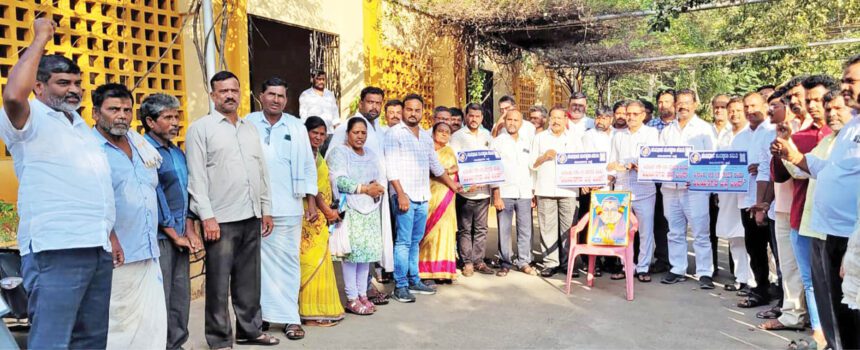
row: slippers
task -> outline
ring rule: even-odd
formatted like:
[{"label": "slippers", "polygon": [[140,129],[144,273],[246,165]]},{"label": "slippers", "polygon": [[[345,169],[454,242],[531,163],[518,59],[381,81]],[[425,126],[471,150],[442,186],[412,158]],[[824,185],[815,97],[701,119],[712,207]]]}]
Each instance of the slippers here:
[{"label": "slippers", "polygon": [[260,337],[253,339],[237,339],[236,342],[237,344],[246,345],[253,345],[272,346],[277,345],[281,342],[276,338],[264,332]]},{"label": "slippers", "polygon": [[620,272],[616,273],[613,273],[610,277],[611,280],[620,280],[625,278],[626,277],[624,272]]},{"label": "slippers", "polygon": [[645,272],[646,273],[639,273],[635,274],[635,276],[639,282],[646,283],[648,283],[652,281],[651,277],[649,273]]},{"label": "slippers", "polygon": [[770,309],[758,312],[756,315],[757,318],[764,319],[775,319],[779,318],[782,314],[781,310],[777,307],[775,307]]}]

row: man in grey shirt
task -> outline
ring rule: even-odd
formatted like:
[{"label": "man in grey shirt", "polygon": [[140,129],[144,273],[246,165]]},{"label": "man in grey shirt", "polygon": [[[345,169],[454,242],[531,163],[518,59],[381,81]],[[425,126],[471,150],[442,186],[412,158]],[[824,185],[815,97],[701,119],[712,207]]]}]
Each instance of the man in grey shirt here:
[{"label": "man in grey shirt", "polygon": [[273,228],[268,172],[263,156],[258,132],[251,122],[239,118],[237,112],[241,97],[238,78],[231,72],[221,71],[210,79],[211,98],[216,106],[211,114],[201,118],[190,125],[186,139],[189,180],[190,210],[202,220],[207,257],[205,262],[206,274],[205,336],[208,344],[212,349],[232,348],[232,327],[227,305],[228,291],[232,291],[232,301],[236,317],[237,331],[236,342],[241,344],[276,345],[280,341],[262,331],[262,316],[260,302],[260,259],[261,236],[268,236]]}]

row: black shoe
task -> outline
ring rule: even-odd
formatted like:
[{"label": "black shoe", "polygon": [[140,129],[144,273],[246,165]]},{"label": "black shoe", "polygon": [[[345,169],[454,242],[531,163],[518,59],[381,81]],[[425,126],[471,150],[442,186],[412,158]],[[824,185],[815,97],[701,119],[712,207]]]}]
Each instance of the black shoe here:
[{"label": "black shoe", "polygon": [[549,267],[551,268],[543,268],[545,269],[541,270],[540,275],[547,278],[551,277],[557,273],[558,268],[554,267]]},{"label": "black shoe", "polygon": [[428,286],[421,282],[417,282],[417,283],[410,285],[408,289],[408,292],[416,294],[428,295],[432,295],[436,294],[436,290]]},{"label": "black shoe", "polygon": [[485,262],[488,267],[495,269],[501,268],[501,265],[499,261],[494,259],[484,259]]},{"label": "black shoe", "polygon": [[400,302],[405,303],[410,303],[415,302],[416,298],[410,293],[408,288],[404,287],[395,289],[392,298]]},{"label": "black shoe", "polygon": [[668,272],[661,281],[661,283],[666,284],[674,284],[680,282],[686,281],[686,277],[682,275],[675,274],[671,272]]},{"label": "black shoe", "polygon": [[708,276],[704,276],[699,278],[699,285],[700,289],[707,290],[713,289],[716,287],[715,286],[711,277]]}]

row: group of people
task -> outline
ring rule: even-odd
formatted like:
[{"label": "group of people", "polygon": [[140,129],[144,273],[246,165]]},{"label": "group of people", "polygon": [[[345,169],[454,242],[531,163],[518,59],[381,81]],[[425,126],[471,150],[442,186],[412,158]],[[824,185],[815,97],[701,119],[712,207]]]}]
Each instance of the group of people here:
[{"label": "group of people", "polygon": [[[92,91],[92,129],[77,112],[82,100],[82,70],[66,56],[42,54],[55,29],[50,19],[35,20],[33,41],[10,72],[0,113],[0,135],[11,152],[19,182],[19,244],[29,302],[31,348],[179,348],[187,341],[190,302],[189,255],[205,251],[205,338],[211,348],[222,349],[238,344],[275,345],[280,341],[267,332],[271,324],[280,324],[288,340],[304,338],[302,325],[333,326],[343,320],[345,312],[370,316],[391,297],[400,302],[416,302],[414,294],[433,295],[439,285],[479,273],[504,277],[513,270],[545,277],[568,271],[569,230],[589,209],[589,192],[601,190],[629,191],[638,224],[635,278],[642,283],[651,282],[651,273],[665,272],[662,284],[682,283],[688,276],[687,230],[692,231],[696,279],[701,289],[714,289],[717,237],[728,240],[734,281],[723,288],[742,297],[737,307],[758,307],[779,299],[777,306],[759,313],[765,330],[803,329],[809,321],[817,339],[835,349],[859,348],[860,239],[857,234],[860,139],[860,55],[847,61],[841,83],[826,75],[797,77],[777,87],[767,86],[741,97],[718,95],[710,103],[713,124],[697,116],[699,100],[694,90],[660,91],[654,104],[644,100],[624,100],[587,117],[587,95],[574,92],[566,106],[530,107],[525,117],[510,95],[498,100],[501,116],[491,129],[482,127],[488,111],[473,102],[462,108],[434,107],[432,128],[422,129],[425,100],[418,94],[388,100],[380,87],[366,87],[360,93],[357,114],[341,119],[333,94],[325,88],[325,72],[314,72],[311,87],[301,95],[299,117],[285,113],[288,85],[274,76],[259,86],[260,111],[242,117],[237,114],[243,98],[237,76],[226,70],[212,76],[209,83],[214,110],[189,125],[182,149],[175,139],[180,133],[180,104],[176,97],[155,92],[139,102],[138,115],[144,135],[131,130],[135,100],[125,85],[107,83]],[[637,181],[639,147],[655,145],[692,146],[693,150],[747,151],[750,177],[748,191],[740,194],[693,192],[683,184]],[[556,155],[572,152],[606,152],[609,176],[605,187],[587,188],[558,187],[556,180]],[[504,183],[463,187],[458,180],[457,151],[494,150],[502,157]],[[498,213],[499,255],[486,254],[490,209]],[[615,279],[626,278],[618,260],[606,259],[600,266]],[[384,283],[393,272],[394,291],[390,296],[374,287],[373,276]],[[536,211],[540,249],[532,256],[533,215]],[[334,262],[339,262],[344,288],[339,291]],[[235,316],[235,336],[228,305],[231,301]]]}]

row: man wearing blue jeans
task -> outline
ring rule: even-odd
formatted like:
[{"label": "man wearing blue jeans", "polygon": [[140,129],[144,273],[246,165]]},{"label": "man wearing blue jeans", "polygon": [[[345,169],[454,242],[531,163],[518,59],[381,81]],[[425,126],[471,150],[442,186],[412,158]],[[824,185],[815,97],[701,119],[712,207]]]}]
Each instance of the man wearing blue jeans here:
[{"label": "man wearing blue jeans", "polygon": [[[18,207],[20,221],[17,239],[22,255],[24,286],[28,294],[28,310],[31,326],[27,347],[36,349],[59,348],[106,348],[113,263],[122,263],[122,253],[114,237],[109,235],[115,221],[115,204],[109,163],[91,129],[77,111],[81,102],[82,71],[71,59],[58,55],[43,56],[46,45],[53,37],[55,25],[49,18],[39,18],[33,22],[33,41],[12,69],[2,93],[3,107],[0,111],[0,136],[13,157],[16,174],[19,178]],[[32,91],[36,99],[27,100]]]},{"label": "man wearing blue jeans", "polygon": [[422,97],[415,94],[404,97],[403,122],[391,127],[387,133],[384,145],[388,179],[394,190],[393,201],[397,207],[394,211],[397,232],[394,247],[394,276],[396,287],[393,298],[401,302],[414,302],[415,298],[411,293],[426,294],[435,294],[435,290],[423,284],[419,277],[418,263],[419,245],[425,230],[430,192],[429,173],[457,193],[462,192],[462,187],[448,177],[444,168],[437,158],[430,135],[420,130],[419,123],[422,117],[424,102]]}]

